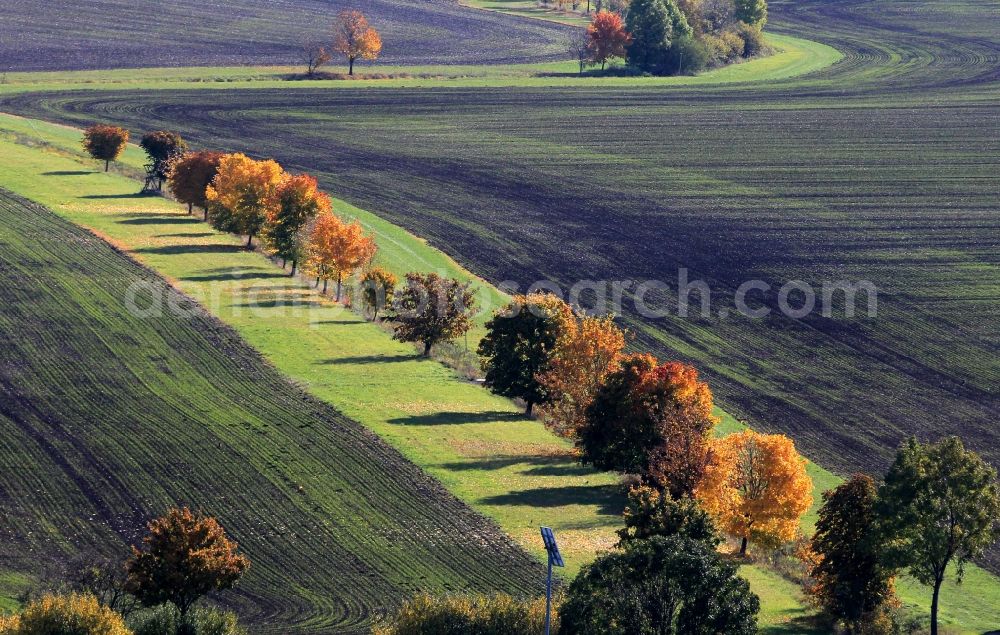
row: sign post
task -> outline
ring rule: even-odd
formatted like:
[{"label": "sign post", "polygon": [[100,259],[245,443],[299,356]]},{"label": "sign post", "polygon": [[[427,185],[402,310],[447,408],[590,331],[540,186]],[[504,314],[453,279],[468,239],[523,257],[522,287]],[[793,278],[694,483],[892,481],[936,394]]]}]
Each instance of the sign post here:
[{"label": "sign post", "polygon": [[563,567],[565,566],[561,555],[552,529],[547,527],[541,527],[541,533],[543,541],[548,557],[547,583],[546,604],[545,635],[550,635],[551,615],[552,583],[553,579],[553,566]]}]

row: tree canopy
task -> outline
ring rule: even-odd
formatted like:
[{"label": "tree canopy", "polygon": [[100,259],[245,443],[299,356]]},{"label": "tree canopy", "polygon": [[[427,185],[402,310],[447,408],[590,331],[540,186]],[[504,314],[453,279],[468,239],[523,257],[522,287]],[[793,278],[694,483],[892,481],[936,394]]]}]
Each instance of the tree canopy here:
[{"label": "tree canopy", "polygon": [[435,344],[462,336],[471,328],[473,313],[475,309],[475,291],[470,284],[431,273],[425,274],[413,272],[406,275],[406,283],[396,294],[397,327],[394,336],[396,340],[422,343],[424,356],[429,356]]},{"label": "tree canopy", "polygon": [[117,160],[126,148],[130,135],[129,131],[121,127],[104,125],[95,125],[85,130],[83,140],[83,147],[93,159],[105,161],[105,170],[107,173],[111,161]]}]

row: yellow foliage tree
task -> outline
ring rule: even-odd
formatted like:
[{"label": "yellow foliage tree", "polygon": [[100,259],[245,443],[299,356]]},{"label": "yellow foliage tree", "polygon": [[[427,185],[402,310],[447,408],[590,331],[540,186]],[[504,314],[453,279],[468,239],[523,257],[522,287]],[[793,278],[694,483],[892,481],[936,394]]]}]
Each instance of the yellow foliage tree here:
[{"label": "yellow foliage tree", "polygon": [[248,236],[247,246],[251,248],[254,235],[260,233],[273,209],[278,203],[276,193],[287,176],[281,166],[273,160],[258,161],[239,153],[225,156],[220,160],[217,173],[211,185],[206,188],[205,198],[212,206],[213,225],[222,230],[231,231]]},{"label": "yellow foliage tree", "polygon": [[562,326],[550,359],[548,369],[537,378],[552,401],[545,407],[543,415],[546,425],[560,436],[572,438],[585,421],[585,412],[608,374],[618,369],[625,343],[625,334],[614,322],[613,317],[581,317],[571,316]]},{"label": "yellow foliage tree", "polygon": [[343,279],[369,263],[374,256],[377,248],[373,239],[365,235],[359,222],[346,223],[333,213],[326,213],[318,216],[310,238],[307,263],[308,270],[319,280],[323,280],[323,292],[326,293],[328,281],[336,279],[337,283],[336,299],[340,300]]},{"label": "yellow foliage tree", "polygon": [[101,605],[93,595],[80,594],[60,595],[49,594],[29,603],[20,615],[8,618],[0,616],[0,635],[131,635],[131,632],[125,625],[121,616],[112,610]]},{"label": "yellow foliage tree", "polygon": [[353,66],[357,58],[372,60],[377,59],[382,49],[382,42],[380,36],[376,30],[370,26],[366,18],[361,12],[354,10],[346,10],[339,13],[335,27],[334,50],[347,58],[349,69],[349,75],[353,75]]},{"label": "yellow foliage tree", "polygon": [[798,533],[800,519],[812,503],[812,482],[806,472],[806,460],[797,453],[793,441],[784,435],[767,435],[748,430],[715,440],[713,444],[713,458],[696,493],[706,510],[715,517],[722,530],[728,534],[741,539],[740,554],[745,556],[749,540],[771,547],[792,540]]}]

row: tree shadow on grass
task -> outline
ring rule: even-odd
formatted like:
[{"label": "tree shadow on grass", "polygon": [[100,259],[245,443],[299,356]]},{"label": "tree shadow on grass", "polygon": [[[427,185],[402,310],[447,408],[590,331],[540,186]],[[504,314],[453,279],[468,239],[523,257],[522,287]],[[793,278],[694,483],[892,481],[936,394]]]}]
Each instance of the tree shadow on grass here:
[{"label": "tree shadow on grass", "polygon": [[[319,363],[326,365],[340,365],[363,364],[375,364],[394,363],[418,360],[423,358],[417,355],[409,355],[402,354],[398,355],[378,355],[358,356],[328,359]],[[349,322],[353,324],[356,322]]]},{"label": "tree shadow on grass", "polygon": [[156,195],[152,194],[130,193],[126,194],[86,195],[79,197],[82,199],[99,200],[128,199],[134,199],[147,198]]},{"label": "tree shadow on grass", "polygon": [[202,275],[188,276],[181,278],[185,281],[198,282],[218,282],[248,280],[279,279],[287,279],[288,275],[271,272],[258,272],[244,273],[236,271],[226,273],[222,272]]},{"label": "tree shadow on grass", "polygon": [[576,485],[561,487],[542,487],[489,497],[482,499],[481,503],[491,505],[528,506],[542,508],[552,508],[573,505],[597,505],[599,514],[620,515],[625,506],[625,499],[618,485]]},{"label": "tree shadow on grass", "polygon": [[823,635],[830,632],[830,628],[828,624],[824,624],[822,620],[815,615],[808,614],[806,609],[798,609],[794,612],[801,613],[784,623],[761,627],[759,631],[762,635]]},{"label": "tree shadow on grass", "polygon": [[195,218],[173,215],[144,215],[138,217],[117,221],[118,224],[131,225],[188,224],[196,224],[201,222]]},{"label": "tree shadow on grass", "polygon": [[168,238],[172,237],[183,238],[200,238],[211,237],[215,235],[210,232],[190,232],[186,233],[180,233],[160,234],[153,237],[160,238]]},{"label": "tree shadow on grass", "polygon": [[517,465],[523,465],[530,466],[521,473],[532,476],[581,477],[595,474],[593,468],[579,464],[571,455],[533,454],[535,455],[517,455],[497,456],[442,464],[441,467],[453,471],[494,471]]},{"label": "tree shadow on grass", "polygon": [[57,171],[51,171],[42,173],[43,176],[85,176],[94,174],[98,173],[94,171],[76,170],[59,170]]},{"label": "tree shadow on grass", "polygon": [[168,255],[193,254],[230,253],[238,253],[247,251],[242,245],[233,245],[214,244],[210,245],[171,245],[159,247],[151,247],[136,249],[137,253]]},{"label": "tree shadow on grass", "polygon": [[[416,415],[391,419],[389,423],[401,425],[444,425],[478,423],[494,423],[520,421],[524,418],[522,414],[506,412],[492,411],[475,413],[461,412],[443,412],[425,415]],[[408,359],[415,359],[411,355]]]}]

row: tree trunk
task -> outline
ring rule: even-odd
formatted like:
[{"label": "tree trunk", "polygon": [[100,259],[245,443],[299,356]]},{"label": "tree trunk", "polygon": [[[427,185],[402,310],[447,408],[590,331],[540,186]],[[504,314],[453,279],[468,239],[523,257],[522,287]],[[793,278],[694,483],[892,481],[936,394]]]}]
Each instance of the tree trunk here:
[{"label": "tree trunk", "polygon": [[339,302],[341,298],[342,280],[342,274],[338,274],[337,285],[336,300]]},{"label": "tree trunk", "polygon": [[531,417],[533,410],[534,402],[532,401],[527,401],[525,414],[527,415],[525,416]]},{"label": "tree trunk", "polygon": [[105,167],[105,172],[108,172],[109,170],[109,165],[110,161],[108,160],[106,160]]},{"label": "tree trunk", "polygon": [[204,215],[204,219],[203,217],[204,222],[208,222],[208,218],[209,216],[208,212],[208,208],[207,206],[203,208]]},{"label": "tree trunk", "polygon": [[297,265],[297,260],[293,259],[292,262],[291,273],[291,277],[293,277],[296,275]]},{"label": "tree trunk", "polygon": [[193,213],[193,203],[188,202],[188,213],[189,215]]},{"label": "tree trunk", "polygon": [[354,59],[353,57],[349,57],[349,76],[353,76],[353,69]]},{"label": "tree trunk", "polygon": [[246,244],[247,249],[251,249],[252,247],[253,234],[249,234],[248,237],[247,246]]},{"label": "tree trunk", "polygon": [[327,292],[328,280],[324,279],[323,282],[323,294],[326,294]]},{"label": "tree trunk", "polygon": [[938,618],[939,596],[940,589],[943,581],[943,576],[939,576],[935,581],[933,591],[931,610],[931,622],[930,635],[938,635]]},{"label": "tree trunk", "polygon": [[429,357],[431,352],[432,343],[428,341],[429,342],[424,342],[424,347],[423,356],[425,357]]},{"label": "tree trunk", "polygon": [[748,542],[748,538],[744,535],[741,542],[741,546],[739,554],[741,557],[745,556],[747,552]]}]

